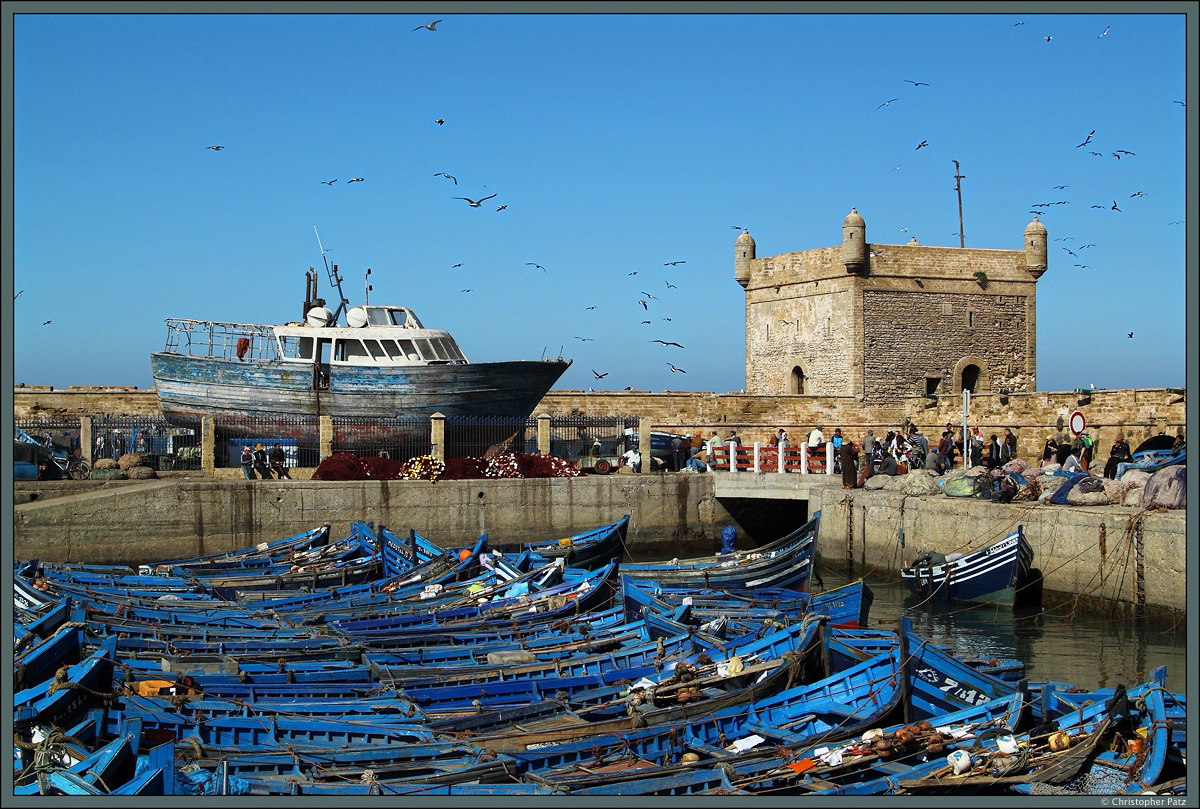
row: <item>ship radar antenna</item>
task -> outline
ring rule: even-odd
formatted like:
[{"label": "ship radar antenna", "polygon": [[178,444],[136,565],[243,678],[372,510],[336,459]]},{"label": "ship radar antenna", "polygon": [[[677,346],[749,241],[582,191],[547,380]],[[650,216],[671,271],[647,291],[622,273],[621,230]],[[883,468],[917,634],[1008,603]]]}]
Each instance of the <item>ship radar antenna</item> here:
[{"label": "ship radar antenna", "polygon": [[369,304],[369,293],[374,287],[368,281],[372,271],[369,267],[366,271],[365,276],[364,306],[365,305]]}]

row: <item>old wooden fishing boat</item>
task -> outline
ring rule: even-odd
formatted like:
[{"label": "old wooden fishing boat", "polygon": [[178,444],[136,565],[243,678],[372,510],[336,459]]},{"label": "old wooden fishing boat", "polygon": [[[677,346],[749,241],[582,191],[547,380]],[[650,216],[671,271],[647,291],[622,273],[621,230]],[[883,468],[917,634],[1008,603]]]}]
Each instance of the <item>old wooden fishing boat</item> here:
[{"label": "old wooden fishing boat", "polygon": [[[471,363],[448,332],[425,327],[407,307],[369,304],[351,308],[343,294],[336,264],[328,272],[339,301],[332,311],[317,297],[316,272],[309,271],[301,321],[267,325],[169,318],[165,349],[151,354],[151,370],[160,406],[167,420],[193,426],[201,416],[218,416],[225,438],[264,436],[315,445],[319,416],[382,419],[397,426],[390,430],[399,439],[428,436],[428,420],[433,414],[524,419],[571,364],[565,359]],[[380,430],[376,423],[362,428],[378,442]]]},{"label": "old wooden fishing boat", "polygon": [[1027,583],[1033,554],[1022,528],[1018,527],[999,542],[952,559],[948,557],[932,558],[928,555],[910,567],[900,569],[902,582],[917,598],[946,603],[973,602],[997,603],[1012,606]]}]

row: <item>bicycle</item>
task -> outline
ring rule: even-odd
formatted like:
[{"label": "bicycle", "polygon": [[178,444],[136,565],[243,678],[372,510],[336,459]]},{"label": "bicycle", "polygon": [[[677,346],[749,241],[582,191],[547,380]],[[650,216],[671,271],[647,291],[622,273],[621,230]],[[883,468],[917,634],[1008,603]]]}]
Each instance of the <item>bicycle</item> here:
[{"label": "bicycle", "polygon": [[76,480],[84,480],[89,478],[91,469],[89,464],[79,456],[55,453],[51,453],[51,457],[56,466],[71,479]]}]

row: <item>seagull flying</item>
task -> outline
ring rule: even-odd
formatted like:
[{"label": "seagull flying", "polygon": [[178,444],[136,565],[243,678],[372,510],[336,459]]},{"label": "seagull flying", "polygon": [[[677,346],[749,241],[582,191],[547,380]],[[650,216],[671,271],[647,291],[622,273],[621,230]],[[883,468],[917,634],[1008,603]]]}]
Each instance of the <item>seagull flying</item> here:
[{"label": "seagull flying", "polygon": [[527,262],[526,265],[529,266],[533,266],[536,268],[541,269],[544,271],[542,272],[547,272],[544,267],[538,264],[531,262]]},{"label": "seagull flying", "polygon": [[668,362],[667,363],[670,368],[672,372],[686,373],[687,372],[683,369],[675,367],[674,365]]},{"label": "seagull flying", "polygon": [[1113,154],[1123,154],[1127,155],[1136,156],[1135,153],[1125,150],[1115,150],[1117,151]]},{"label": "seagull flying", "polygon": [[1106,27],[1102,33],[1096,38],[1098,38],[1102,37],[1106,35],[1110,29],[1110,28],[1111,27],[1107,26]]},{"label": "seagull flying", "polygon": [[335,178],[334,180],[326,181],[321,181],[322,184],[327,184],[325,185],[330,186],[337,181]]},{"label": "seagull flying", "polygon": [[14,302],[22,293],[26,290],[21,290],[14,295]]},{"label": "seagull flying", "polygon": [[444,125],[445,122],[444,119],[438,118],[439,119],[435,119],[435,123],[439,125]]},{"label": "seagull flying", "polygon": [[1093,156],[1103,156],[1102,153],[1092,151],[1089,153]]},{"label": "seagull flying", "polygon": [[436,27],[443,20],[435,20],[430,23],[423,25],[421,25],[413,29],[413,31],[424,29],[431,31],[435,31]]},{"label": "seagull flying", "polygon": [[781,320],[781,324],[784,325],[796,325],[796,321]]},{"label": "seagull flying", "polygon": [[669,282],[665,282],[667,288],[678,288],[677,286],[672,284]]},{"label": "seagull flying", "polygon": [[733,229],[738,230],[743,230],[745,229],[739,226],[731,226]]},{"label": "seagull flying", "polygon": [[641,324],[646,325],[651,324],[651,321],[647,321],[649,320],[645,321],[641,321]]},{"label": "seagull flying", "polygon": [[651,295],[652,294],[645,292],[640,293],[644,295],[649,299],[656,299],[655,296]]},{"label": "seagull flying", "polygon": [[1090,265],[1075,264],[1074,266],[1086,269],[1086,268],[1090,268]]},{"label": "seagull flying", "polygon": [[1054,186],[1055,191],[1056,190],[1060,190],[1068,188],[1070,186],[1065,185],[1061,185],[1059,186]]},{"label": "seagull flying", "polygon": [[647,310],[648,312],[648,306],[645,300],[639,299],[638,298],[638,303],[643,306],[643,308]]},{"label": "seagull flying", "polygon": [[1045,41],[1048,43],[1052,40],[1052,36],[1047,35],[1047,36],[1044,37]]},{"label": "seagull flying", "polygon": [[607,376],[609,372],[606,372],[602,374],[597,372],[593,369],[593,373],[596,379],[601,379]]},{"label": "seagull flying", "polygon": [[1085,141],[1080,144],[1078,144],[1076,148],[1079,148],[1089,143],[1096,130],[1094,128],[1088,135],[1085,140]]},{"label": "seagull flying", "polygon": [[1142,197],[1144,193],[1139,191],[1132,194],[1131,193],[1131,198],[1136,197]]},{"label": "seagull flying", "polygon": [[348,181],[348,183],[363,182],[365,178],[358,177],[356,178],[352,178],[352,179]]},{"label": "seagull flying", "polygon": [[662,266],[676,266],[683,263],[686,263],[686,261],[670,261],[672,262],[667,262]]},{"label": "seagull flying", "polygon": [[456,199],[460,199],[468,202],[470,207],[476,208],[481,207],[482,202],[495,197],[499,194],[493,194],[477,201],[466,198],[453,198]]},{"label": "seagull flying", "polygon": [[1134,333],[1132,332],[1127,333],[1127,335],[1129,338],[1133,338],[1134,337]]},{"label": "seagull flying", "polygon": [[918,150],[921,148],[928,146],[927,140],[924,140],[918,144],[916,148]]},{"label": "seagull flying", "polygon": [[463,266],[462,263],[460,263],[453,265],[452,268],[457,268]]},{"label": "seagull flying", "polygon": [[576,336],[575,339],[578,339],[582,341],[594,341],[593,338],[588,338]]},{"label": "seagull flying", "polygon": [[1114,199],[1112,206],[1111,205],[1111,210],[1120,212],[1120,210],[1117,206],[1117,205]]},{"label": "seagull flying", "polygon": [[901,232],[907,232],[908,228],[907,227],[903,227],[899,230],[901,230]]},{"label": "seagull flying", "polygon": [[497,206],[496,210],[499,211],[505,210],[508,206],[506,205],[500,205],[498,206]]},{"label": "seagull flying", "polygon": [[463,293],[467,293],[472,292],[472,289],[463,289],[462,291]]},{"label": "seagull flying", "polygon": [[881,104],[876,108],[878,109],[889,105],[891,105],[889,104],[899,99],[894,98]]},{"label": "seagull flying", "polygon": [[217,151],[221,150],[225,147],[217,145],[213,145],[215,146],[210,146],[205,148]]},{"label": "seagull flying", "polygon": [[1066,247],[1061,248],[1063,249],[1071,255],[1077,258],[1077,254],[1076,254],[1068,248]]},{"label": "seagull flying", "polygon": [[596,306],[590,306],[585,308],[588,310],[592,310],[596,309]]},{"label": "seagull flying", "polygon": [[46,320],[48,321],[44,321],[42,325],[47,325],[51,324],[52,321],[50,320]]},{"label": "seagull flying", "polygon": [[457,185],[457,181],[455,177],[452,176],[447,173],[441,172],[443,173],[437,173],[433,176],[441,176],[452,180],[455,185]]},{"label": "seagull flying", "polygon": [[931,86],[927,83],[909,80],[903,80],[905,81],[919,87],[920,86]]},{"label": "seagull flying", "polygon": [[1086,249],[1095,246],[1097,246],[1093,243],[1087,243],[1089,244],[1082,245],[1080,249]]},{"label": "seagull flying", "polygon": [[681,345],[676,342],[671,342],[659,340],[652,340],[649,342],[654,342],[662,344],[664,346],[675,346],[681,348],[685,348]]},{"label": "seagull flying", "polygon": [[633,271],[628,273],[629,276],[633,276],[638,274],[637,271]]}]

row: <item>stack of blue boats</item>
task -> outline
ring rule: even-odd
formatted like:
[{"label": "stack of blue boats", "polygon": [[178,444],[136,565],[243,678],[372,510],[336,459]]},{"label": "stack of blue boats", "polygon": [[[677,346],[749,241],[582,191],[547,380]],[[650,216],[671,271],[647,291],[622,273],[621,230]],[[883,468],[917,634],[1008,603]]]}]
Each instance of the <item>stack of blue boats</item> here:
[{"label": "stack of blue boats", "polygon": [[1184,793],[1186,697],[1166,691],[1162,669],[1133,687],[1085,692],[1064,683],[1028,682],[1019,661],[962,660],[914,635],[904,619],[896,632],[868,628],[871,592],[862,581],[815,594],[809,590],[819,513],[797,530],[764,547],[697,559],[632,564],[623,558],[629,517],[571,537],[497,551],[485,535],[468,549],[447,549],[417,534],[359,521],[337,540],[330,525],[232,553],[132,568],[22,561],[14,567],[14,790],[21,795],[586,795],[1007,794]]}]

